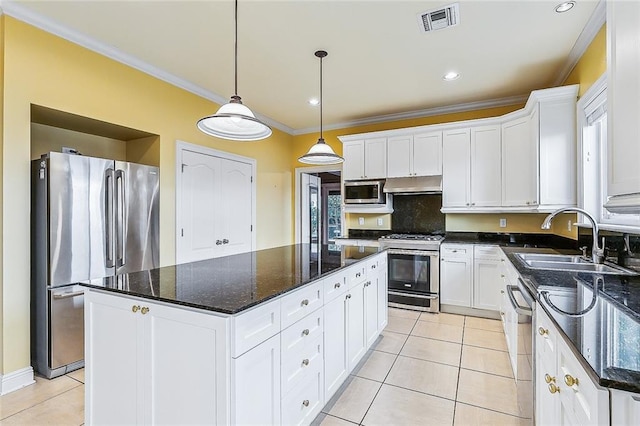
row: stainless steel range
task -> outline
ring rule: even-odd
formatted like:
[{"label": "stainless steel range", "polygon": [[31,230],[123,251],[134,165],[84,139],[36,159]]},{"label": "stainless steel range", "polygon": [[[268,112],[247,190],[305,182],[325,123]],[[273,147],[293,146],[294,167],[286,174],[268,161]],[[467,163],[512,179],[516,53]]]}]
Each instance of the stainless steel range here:
[{"label": "stainless steel range", "polygon": [[390,234],[379,239],[380,246],[388,250],[388,266],[389,306],[424,311],[439,312],[439,248],[443,239],[441,235],[407,234]]}]

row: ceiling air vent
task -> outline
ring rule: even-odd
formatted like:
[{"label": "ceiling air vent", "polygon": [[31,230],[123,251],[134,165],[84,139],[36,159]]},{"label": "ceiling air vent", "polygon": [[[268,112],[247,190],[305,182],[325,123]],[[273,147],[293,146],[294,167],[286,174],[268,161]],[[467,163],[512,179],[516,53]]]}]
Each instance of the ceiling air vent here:
[{"label": "ceiling air vent", "polygon": [[459,4],[455,3],[438,9],[424,12],[418,14],[418,20],[420,28],[422,32],[428,32],[443,29],[449,27],[458,25],[460,21],[459,10]]}]

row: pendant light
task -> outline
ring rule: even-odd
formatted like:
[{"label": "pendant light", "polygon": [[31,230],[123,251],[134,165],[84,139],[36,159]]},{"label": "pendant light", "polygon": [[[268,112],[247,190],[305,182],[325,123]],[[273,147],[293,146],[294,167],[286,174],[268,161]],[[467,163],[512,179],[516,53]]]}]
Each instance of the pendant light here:
[{"label": "pendant light", "polygon": [[202,118],[197,123],[197,127],[203,132],[209,135],[225,139],[240,141],[253,141],[263,139],[269,137],[272,132],[270,128],[255,117],[252,111],[241,102],[241,97],[237,95],[238,77],[237,67],[238,57],[238,1],[236,0],[235,5],[235,79],[234,94],[231,98],[230,102],[224,105],[213,115]]},{"label": "pendant light", "polygon": [[322,84],[323,80],[322,75],[322,59],[328,55],[327,51],[320,50],[315,52],[316,57],[320,58],[320,136],[316,144],[313,145],[305,155],[302,156],[297,160],[306,164],[321,165],[342,163],[344,158],[336,154],[330,146],[326,144],[323,137],[322,124],[323,115],[322,114],[323,108],[322,93],[323,95]]}]

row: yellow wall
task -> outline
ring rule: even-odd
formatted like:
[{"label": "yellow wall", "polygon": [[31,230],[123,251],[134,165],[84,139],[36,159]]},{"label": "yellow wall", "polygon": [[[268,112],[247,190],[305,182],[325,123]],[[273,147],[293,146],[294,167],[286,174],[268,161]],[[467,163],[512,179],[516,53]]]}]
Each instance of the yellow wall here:
[{"label": "yellow wall", "polygon": [[[4,40],[5,16],[0,14],[0,123],[4,123]],[[0,318],[2,319],[0,322],[0,374],[10,370],[3,369],[4,363],[4,352],[8,350],[8,346],[4,344],[4,306],[6,298],[2,289],[2,279],[0,276]],[[0,271],[4,270],[4,237],[3,232],[4,226],[0,225],[0,237],[3,243],[0,246]],[[3,173],[0,173],[0,200],[3,200],[3,190],[4,182]],[[4,146],[4,124],[0,130],[0,146]],[[0,172],[3,168],[3,149],[0,149]],[[4,224],[3,209],[0,207],[0,224]]]},{"label": "yellow wall", "polygon": [[[355,213],[345,214],[345,229],[372,230],[391,230],[391,214]],[[364,218],[364,225],[359,224],[359,218]],[[382,219],[382,225],[378,225],[378,219]]]},{"label": "yellow wall", "polygon": [[120,140],[82,133],[65,129],[35,123],[31,123],[31,159],[38,159],[41,155],[52,151],[61,152],[62,147],[67,147],[76,149],[84,155],[106,158],[122,161],[127,161],[126,146],[126,142]]},{"label": "yellow wall", "polygon": [[[9,160],[1,162],[3,180],[2,207],[2,279],[0,283],[2,302],[1,375],[29,366],[29,283],[30,279],[29,170],[31,130],[31,103],[159,135],[150,145],[159,144],[159,162],[161,170],[160,233],[160,258],[162,266],[175,262],[175,141],[180,140],[257,159],[257,248],[288,244],[292,242],[291,136],[276,130],[268,140],[252,143],[240,143],[221,140],[204,135],[195,126],[197,119],[217,111],[218,105],[143,73],[14,19],[2,15],[3,83],[2,157]],[[130,154],[143,158],[153,157],[152,149],[146,151],[140,146]]]},{"label": "yellow wall", "polygon": [[562,85],[580,84],[579,97],[581,97],[591,86],[607,69],[606,48],[606,25],[603,25],[585,52]]},{"label": "yellow wall", "polygon": [[[552,223],[552,229],[547,231],[540,228],[547,214],[511,213],[513,214],[449,214],[446,218],[446,225],[447,231],[460,232],[491,232],[516,233],[555,234],[571,238],[575,238],[576,227],[572,226],[570,231],[568,228],[568,222],[574,223],[578,220],[575,214],[562,214],[555,218]],[[507,226],[502,229],[499,225],[499,221],[502,217],[507,220]]]}]

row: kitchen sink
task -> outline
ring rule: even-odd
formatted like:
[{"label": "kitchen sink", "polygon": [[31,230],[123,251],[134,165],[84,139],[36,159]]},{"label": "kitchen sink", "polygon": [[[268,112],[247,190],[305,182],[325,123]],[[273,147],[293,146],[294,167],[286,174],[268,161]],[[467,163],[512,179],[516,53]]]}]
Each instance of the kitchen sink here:
[{"label": "kitchen sink", "polygon": [[560,271],[571,272],[580,272],[602,274],[631,275],[637,275],[636,273],[611,263],[595,264],[579,255],[544,254],[534,253],[516,253],[516,255],[524,262],[525,266],[531,269]]}]

